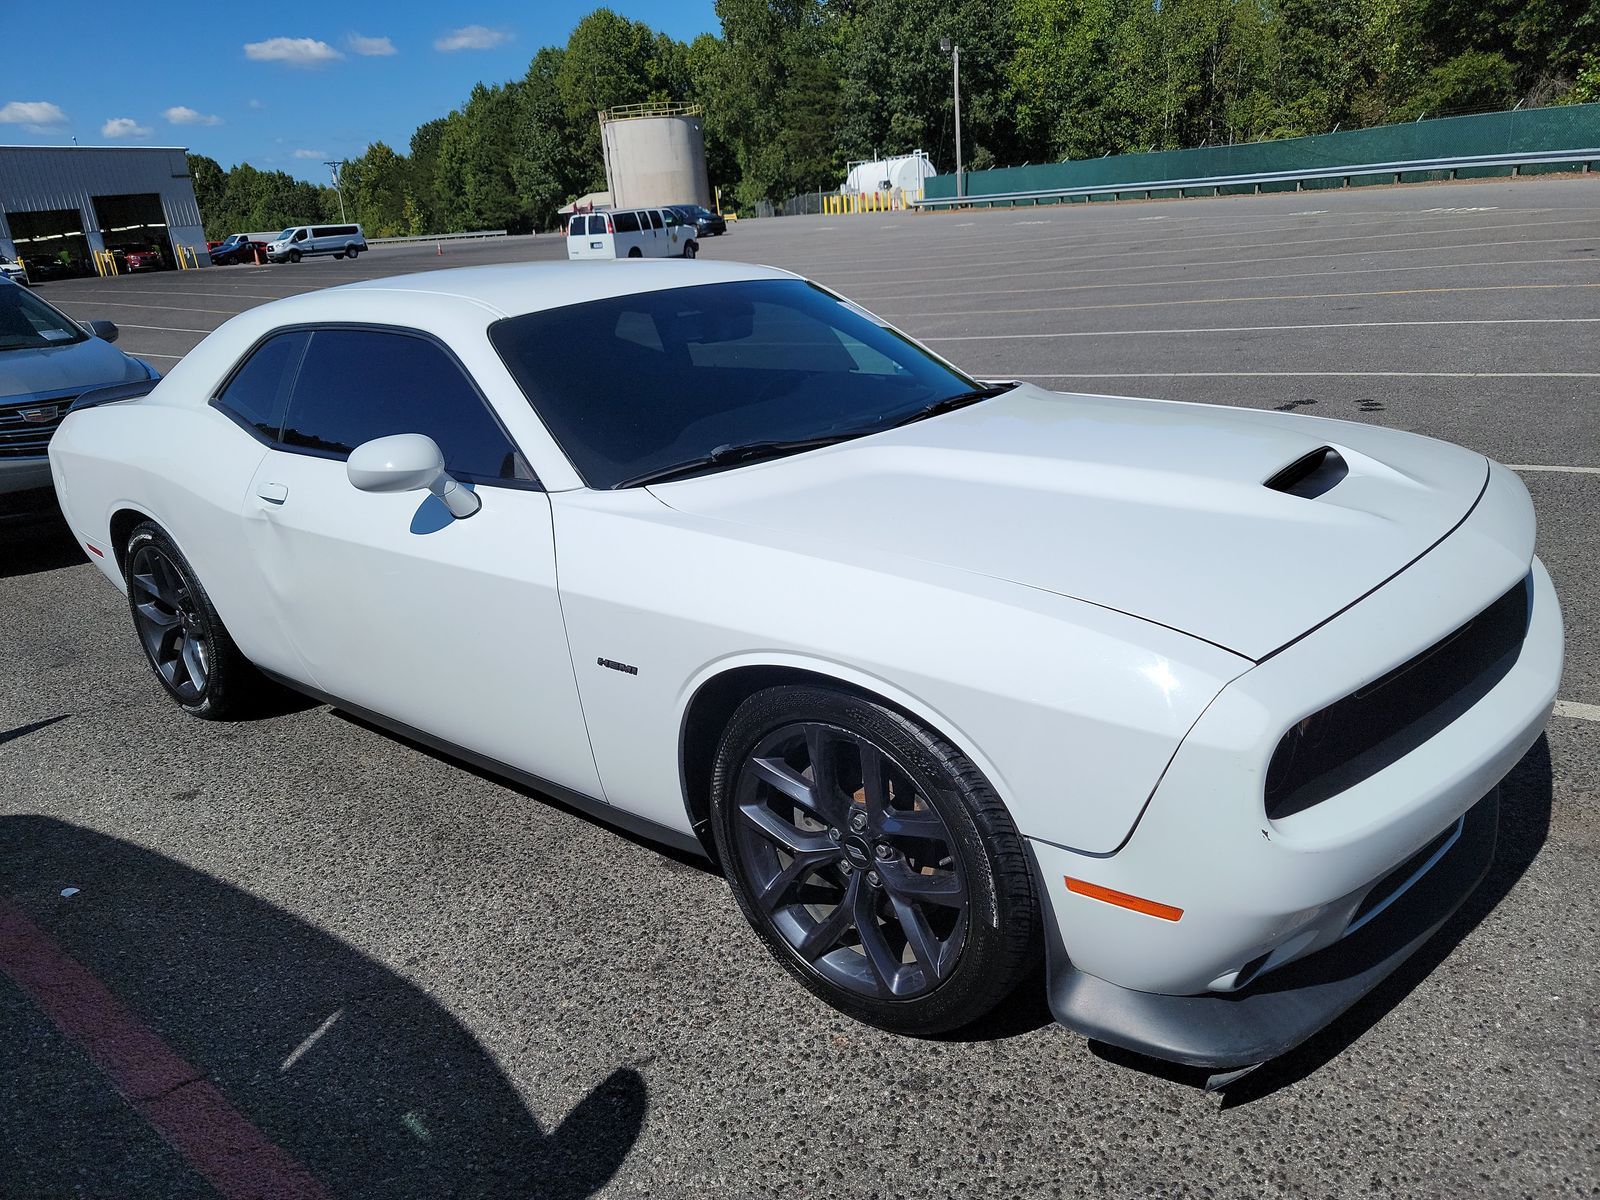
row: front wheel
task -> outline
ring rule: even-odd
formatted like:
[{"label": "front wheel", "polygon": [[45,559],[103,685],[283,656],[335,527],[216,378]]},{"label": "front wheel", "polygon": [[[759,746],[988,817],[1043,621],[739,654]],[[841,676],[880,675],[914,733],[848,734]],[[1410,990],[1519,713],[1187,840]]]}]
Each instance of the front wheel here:
[{"label": "front wheel", "polygon": [[682,255],[686,259],[694,259],[697,254],[698,247],[696,242],[691,240],[686,243]]},{"label": "front wheel", "polygon": [[161,527],[152,522],[142,522],[130,534],[124,558],[128,599],[137,636],[161,685],[186,713],[204,719],[226,719],[241,714],[259,697],[262,679],[238,650],[191,567]]},{"label": "front wheel", "polygon": [[926,1036],[972,1024],[1004,1000],[1038,959],[1040,917],[1023,842],[998,798],[974,765],[947,741],[904,715],[870,699],[826,688],[793,686],[768,689],[751,697],[735,712],[718,749],[712,784],[712,824],[719,854],[740,909],[776,958],[810,990],[844,1014],[891,1031]]},{"label": "front wheel", "polygon": [[292,263],[299,263],[302,257],[301,252],[297,249],[291,249],[287,255],[288,261]]},{"label": "front wheel", "polygon": [[351,247],[346,252],[349,259],[353,261],[357,258],[361,250],[357,247]]}]

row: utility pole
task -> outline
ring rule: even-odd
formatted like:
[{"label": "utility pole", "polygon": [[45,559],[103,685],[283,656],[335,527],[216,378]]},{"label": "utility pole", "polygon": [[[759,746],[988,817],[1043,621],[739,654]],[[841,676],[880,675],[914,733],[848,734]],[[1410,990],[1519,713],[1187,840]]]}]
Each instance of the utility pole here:
[{"label": "utility pole", "polygon": [[339,201],[341,217],[341,223],[346,222],[345,210],[340,182],[340,169],[341,163],[336,160],[331,161],[325,161],[325,165],[329,167]]},{"label": "utility pole", "polygon": [[954,122],[957,184],[957,198],[964,198],[964,180],[962,162],[960,92],[959,87],[959,47],[950,38],[942,38],[940,44],[941,51],[952,54],[953,68]]}]

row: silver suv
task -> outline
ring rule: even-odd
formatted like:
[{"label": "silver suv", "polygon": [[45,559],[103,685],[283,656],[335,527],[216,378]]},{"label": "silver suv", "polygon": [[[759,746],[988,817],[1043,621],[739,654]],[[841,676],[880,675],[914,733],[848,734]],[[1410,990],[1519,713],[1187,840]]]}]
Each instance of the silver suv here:
[{"label": "silver suv", "polygon": [[80,324],[19,285],[0,278],[0,495],[52,486],[46,446],[71,405],[81,393],[110,386],[154,381],[160,376],[153,368],[109,345],[119,334],[113,322],[100,320]]}]

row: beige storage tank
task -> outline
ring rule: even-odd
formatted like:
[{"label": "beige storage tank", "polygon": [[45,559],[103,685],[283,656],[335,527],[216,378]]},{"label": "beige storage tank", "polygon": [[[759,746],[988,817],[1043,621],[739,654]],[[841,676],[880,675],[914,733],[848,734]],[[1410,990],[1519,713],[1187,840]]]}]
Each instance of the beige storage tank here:
[{"label": "beige storage tank", "polygon": [[691,103],[651,103],[617,107],[600,113],[603,154],[612,205],[617,208],[685,204],[712,208],[712,197],[707,174],[701,107]]}]

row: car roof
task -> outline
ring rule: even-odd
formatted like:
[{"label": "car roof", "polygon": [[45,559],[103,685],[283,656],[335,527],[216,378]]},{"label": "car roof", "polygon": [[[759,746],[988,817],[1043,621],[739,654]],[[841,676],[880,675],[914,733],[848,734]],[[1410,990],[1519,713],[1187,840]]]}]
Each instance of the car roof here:
[{"label": "car roof", "polygon": [[382,292],[398,292],[421,296],[456,298],[495,310],[500,316],[512,316],[638,293],[707,284],[755,280],[798,278],[793,273],[772,267],[724,261],[655,259],[651,260],[520,263],[450,269],[356,282],[311,295],[328,295]]}]

